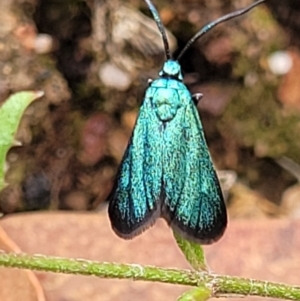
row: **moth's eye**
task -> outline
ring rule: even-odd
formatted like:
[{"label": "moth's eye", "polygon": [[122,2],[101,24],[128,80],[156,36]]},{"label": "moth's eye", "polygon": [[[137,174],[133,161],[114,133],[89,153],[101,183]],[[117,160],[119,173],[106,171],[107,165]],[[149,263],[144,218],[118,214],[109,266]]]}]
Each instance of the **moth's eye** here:
[{"label": "moth's eye", "polygon": [[171,77],[175,79],[179,79],[180,77],[180,72],[179,72],[172,74],[172,76]]},{"label": "moth's eye", "polygon": [[152,84],[153,80],[154,79],[149,78],[148,81],[148,86],[150,86]]}]

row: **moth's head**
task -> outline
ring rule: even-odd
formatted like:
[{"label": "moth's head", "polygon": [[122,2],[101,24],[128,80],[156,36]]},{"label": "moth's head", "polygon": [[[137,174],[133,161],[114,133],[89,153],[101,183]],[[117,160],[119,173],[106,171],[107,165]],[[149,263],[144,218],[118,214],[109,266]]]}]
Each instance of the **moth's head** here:
[{"label": "moth's head", "polygon": [[183,79],[182,73],[181,71],[181,67],[178,62],[178,61],[171,60],[167,60],[164,64],[162,69],[159,73],[159,76],[162,77],[169,77],[182,81]]}]

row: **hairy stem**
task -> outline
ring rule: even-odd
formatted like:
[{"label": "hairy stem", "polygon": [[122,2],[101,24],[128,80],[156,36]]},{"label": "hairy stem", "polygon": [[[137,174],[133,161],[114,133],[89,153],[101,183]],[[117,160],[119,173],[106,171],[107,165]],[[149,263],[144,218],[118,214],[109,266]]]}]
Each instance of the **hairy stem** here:
[{"label": "hairy stem", "polygon": [[251,295],[292,300],[300,300],[300,287],[282,284],[256,280],[212,274],[205,271],[184,270],[154,267],[155,266],[143,266],[135,264],[125,264],[102,262],[103,263],[79,259],[68,259],[48,256],[20,254],[0,252],[0,266],[52,272],[60,273],[84,275],[91,275],[103,278],[111,278],[128,279],[160,282],[193,286],[204,286],[210,289],[212,296],[223,296],[235,294],[240,295]]}]

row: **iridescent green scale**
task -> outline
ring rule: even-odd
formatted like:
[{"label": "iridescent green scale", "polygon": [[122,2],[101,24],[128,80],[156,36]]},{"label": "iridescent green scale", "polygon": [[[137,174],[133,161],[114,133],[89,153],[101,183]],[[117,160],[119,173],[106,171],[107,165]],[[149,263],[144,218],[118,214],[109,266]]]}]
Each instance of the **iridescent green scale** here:
[{"label": "iridescent green scale", "polygon": [[[134,237],[148,228],[160,217],[164,218],[174,230],[189,240],[205,244],[211,243],[219,239],[225,231],[227,223],[227,214],[219,182],[214,169],[205,139],[203,129],[195,103],[202,95],[192,96],[188,89],[183,83],[181,68],[177,60],[171,60],[166,35],[158,14],[150,0],[145,0],[157,23],[163,39],[167,60],[159,74],[160,77],[149,84],[131,138],[120,167],[114,188],[109,198],[109,215],[113,230],[121,237],[127,239]],[[242,14],[265,0],[261,0],[246,8],[227,15],[207,25],[192,38],[177,59],[179,59],[193,42],[217,24]]]}]

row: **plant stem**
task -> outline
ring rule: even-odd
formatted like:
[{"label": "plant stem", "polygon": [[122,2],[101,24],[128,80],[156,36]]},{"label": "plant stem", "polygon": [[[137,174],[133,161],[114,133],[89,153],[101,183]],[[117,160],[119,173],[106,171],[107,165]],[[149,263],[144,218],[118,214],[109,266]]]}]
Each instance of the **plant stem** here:
[{"label": "plant stem", "polygon": [[0,266],[26,269],[43,271],[70,274],[91,275],[103,278],[111,278],[128,279],[168,283],[192,286],[205,286],[211,290],[213,296],[220,296],[236,294],[241,295],[251,295],[285,299],[288,300],[300,300],[300,287],[249,279],[212,274],[204,271],[184,270],[154,267],[155,266],[143,266],[136,264],[123,264],[103,262],[101,263],[87,260],[77,259],[68,259],[48,256],[20,254],[0,252]]},{"label": "plant stem", "polygon": [[187,260],[193,268],[197,271],[208,271],[208,266],[207,268],[206,261],[204,251],[201,245],[196,243],[191,242],[185,239],[178,234],[173,231],[174,236],[177,244],[185,256]]}]

